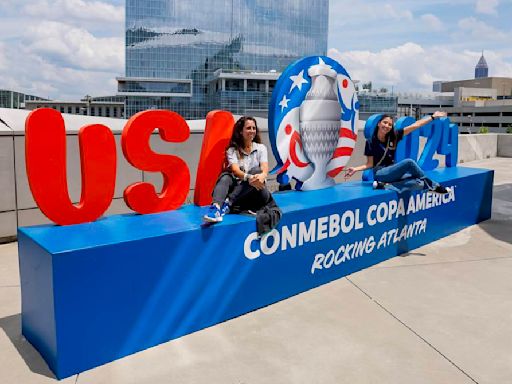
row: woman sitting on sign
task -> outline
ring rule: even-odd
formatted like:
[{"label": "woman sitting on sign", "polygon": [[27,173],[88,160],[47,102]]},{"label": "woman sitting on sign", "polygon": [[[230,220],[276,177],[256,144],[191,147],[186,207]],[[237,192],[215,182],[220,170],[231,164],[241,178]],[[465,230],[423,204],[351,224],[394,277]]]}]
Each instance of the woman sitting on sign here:
[{"label": "woman sitting on sign", "polygon": [[[212,193],[213,202],[204,216],[206,222],[214,223],[222,221],[224,215],[232,211],[258,211],[257,221],[268,222],[266,215],[273,213],[270,209],[275,207],[274,211],[279,213],[279,217],[271,219],[270,228],[280,219],[280,212],[265,184],[268,173],[268,160],[267,149],[261,141],[256,121],[253,117],[241,117],[234,125],[232,136],[226,152],[227,166],[225,171],[221,173]],[[260,215],[261,208],[268,208],[265,215]],[[267,232],[263,228],[261,232]]]},{"label": "woman sitting on sign", "polygon": [[437,193],[444,194],[449,192],[449,189],[426,177],[425,173],[415,161],[411,159],[405,159],[397,163],[394,160],[396,148],[398,143],[404,136],[438,118],[447,116],[444,112],[436,111],[433,115],[425,117],[406,127],[402,130],[395,130],[393,127],[393,119],[388,115],[383,115],[376,127],[374,133],[370,139],[367,139],[364,153],[367,158],[366,164],[355,167],[351,167],[347,168],[345,176],[346,179],[352,176],[355,172],[373,168],[374,181],[373,185],[375,189],[385,189],[388,184],[394,189],[400,192],[407,190],[424,189]]}]

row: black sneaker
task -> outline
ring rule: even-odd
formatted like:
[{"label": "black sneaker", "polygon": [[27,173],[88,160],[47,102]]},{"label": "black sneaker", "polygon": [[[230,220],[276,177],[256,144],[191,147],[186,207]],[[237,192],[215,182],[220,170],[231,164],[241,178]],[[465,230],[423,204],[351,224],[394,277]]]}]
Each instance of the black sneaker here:
[{"label": "black sneaker", "polygon": [[445,187],[441,185],[439,185],[432,189],[431,191],[438,194],[446,194],[450,192],[450,188]]},{"label": "black sneaker", "polygon": [[376,189],[385,189],[385,183],[377,181],[374,181],[373,184],[373,188]]}]

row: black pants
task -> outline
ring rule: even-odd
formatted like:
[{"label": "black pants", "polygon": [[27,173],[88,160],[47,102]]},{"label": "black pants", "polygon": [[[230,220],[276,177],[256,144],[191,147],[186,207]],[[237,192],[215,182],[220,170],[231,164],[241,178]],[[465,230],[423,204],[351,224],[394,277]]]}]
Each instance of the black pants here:
[{"label": "black pants", "polygon": [[[267,204],[272,198],[270,193],[266,187],[260,190],[257,189],[252,186],[246,181],[239,182],[230,172],[223,172],[219,177],[212,193],[213,202],[221,206],[224,201],[228,198],[234,211],[254,210],[254,211],[258,210]],[[250,174],[256,174],[262,171],[258,168],[251,169]]]}]

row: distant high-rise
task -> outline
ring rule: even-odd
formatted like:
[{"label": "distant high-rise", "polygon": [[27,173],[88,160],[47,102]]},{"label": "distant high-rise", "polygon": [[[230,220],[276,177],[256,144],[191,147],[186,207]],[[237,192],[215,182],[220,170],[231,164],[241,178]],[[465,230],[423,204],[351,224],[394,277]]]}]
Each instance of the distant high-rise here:
[{"label": "distant high-rise", "polygon": [[126,96],[126,113],[128,117],[141,110],[154,108],[175,110],[187,118],[204,118],[207,112],[213,109],[226,109],[237,114],[250,113],[267,110],[272,90],[280,72],[295,60],[308,55],[325,55],[327,48],[328,16],[329,0],[286,0],[126,0],[126,77],[118,78],[118,94]]},{"label": "distant high-rise", "polygon": [[482,54],[476,66],[475,67],[475,79],[477,78],[481,78],[488,77],[488,66],[482,51]]}]

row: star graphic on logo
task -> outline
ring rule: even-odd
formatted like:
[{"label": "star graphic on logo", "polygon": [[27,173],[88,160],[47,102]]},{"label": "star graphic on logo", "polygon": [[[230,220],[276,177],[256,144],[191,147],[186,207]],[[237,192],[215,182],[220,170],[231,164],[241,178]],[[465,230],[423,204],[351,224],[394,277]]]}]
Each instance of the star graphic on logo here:
[{"label": "star graphic on logo", "polygon": [[332,66],[325,63],[322,59],[323,58],[319,58],[319,63],[310,67],[310,69],[317,68],[317,67],[319,68],[323,67],[328,69],[333,70]]},{"label": "star graphic on logo", "polygon": [[290,78],[292,81],[293,82],[290,89],[289,93],[291,93],[296,86],[299,90],[300,92],[302,85],[302,84],[306,84],[309,82],[303,77],[304,75],[304,70],[301,70],[299,74],[298,75],[290,76]]},{"label": "star graphic on logo", "polygon": [[281,111],[285,110],[284,109],[284,108],[288,108],[288,102],[291,100],[286,98],[286,95],[283,95],[283,97],[281,101],[280,101],[278,105],[281,106]]}]

